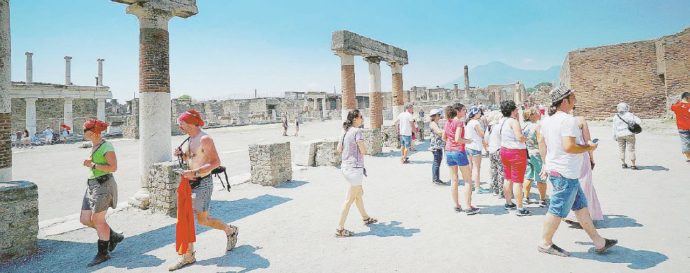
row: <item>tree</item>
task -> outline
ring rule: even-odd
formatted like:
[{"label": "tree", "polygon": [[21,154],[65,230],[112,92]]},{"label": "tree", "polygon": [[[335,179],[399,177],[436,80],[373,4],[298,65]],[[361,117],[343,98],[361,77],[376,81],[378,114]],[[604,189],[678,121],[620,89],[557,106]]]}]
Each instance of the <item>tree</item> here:
[{"label": "tree", "polygon": [[180,100],[186,100],[190,101],[192,100],[191,96],[184,94],[186,95],[181,95],[181,96],[177,98]]}]

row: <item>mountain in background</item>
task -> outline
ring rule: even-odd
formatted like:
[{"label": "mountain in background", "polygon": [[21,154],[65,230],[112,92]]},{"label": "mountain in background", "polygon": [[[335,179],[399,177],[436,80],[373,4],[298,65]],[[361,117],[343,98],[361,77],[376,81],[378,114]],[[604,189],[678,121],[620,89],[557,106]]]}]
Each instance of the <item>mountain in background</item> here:
[{"label": "mountain in background", "polygon": [[[518,81],[522,82],[526,88],[532,87],[542,82],[558,83],[561,66],[554,66],[546,70],[530,70],[517,68],[501,62],[493,62],[475,67],[469,70],[469,74],[470,86],[477,87],[485,87],[491,84],[507,84],[514,83]],[[464,76],[460,75],[459,77],[448,83],[442,86],[451,89],[456,82],[461,90],[464,88]]]}]

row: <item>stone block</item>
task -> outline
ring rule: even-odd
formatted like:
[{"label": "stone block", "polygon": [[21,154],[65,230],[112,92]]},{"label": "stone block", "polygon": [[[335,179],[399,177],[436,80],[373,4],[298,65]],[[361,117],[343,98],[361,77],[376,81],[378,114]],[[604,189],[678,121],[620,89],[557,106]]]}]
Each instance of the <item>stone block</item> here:
[{"label": "stone block", "polygon": [[307,142],[293,143],[296,147],[295,149],[291,149],[293,159],[295,164],[299,166],[315,166],[316,148],[318,141],[309,141]]},{"label": "stone block", "polygon": [[27,255],[33,253],[37,248],[38,222],[38,194],[36,184],[26,181],[13,181],[9,182],[0,182],[0,207],[4,208],[0,220],[0,248],[0,261]]},{"label": "stone block", "polygon": [[401,145],[400,143],[399,134],[396,126],[384,126],[384,127],[382,131],[383,145],[389,148],[400,149]]},{"label": "stone block", "polygon": [[341,163],[341,155],[337,152],[337,148],[339,141],[337,140],[323,140],[316,143],[315,166],[332,166],[339,167]]},{"label": "stone block", "polygon": [[366,148],[367,155],[376,155],[382,152],[383,142],[383,135],[381,129],[376,128],[372,129],[362,129],[362,133],[364,138],[364,141]]},{"label": "stone block", "polygon": [[259,184],[265,186],[275,186],[281,183],[292,179],[292,173],[290,144],[288,141],[283,143],[261,144],[254,144],[249,146],[250,170],[251,176],[250,181],[255,184]]},{"label": "stone block", "polygon": [[179,173],[180,169],[178,162],[162,162],[153,164],[149,171],[149,181],[147,181],[150,186],[149,190],[150,194],[150,202],[149,207],[153,212],[160,213],[173,217],[176,217],[177,209],[177,194],[176,190],[179,185],[181,177]]}]

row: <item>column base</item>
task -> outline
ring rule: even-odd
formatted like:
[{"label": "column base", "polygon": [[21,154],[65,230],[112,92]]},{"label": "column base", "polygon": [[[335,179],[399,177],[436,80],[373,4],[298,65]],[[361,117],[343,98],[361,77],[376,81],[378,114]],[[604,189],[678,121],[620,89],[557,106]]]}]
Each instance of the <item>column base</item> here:
[{"label": "column base", "polygon": [[150,206],[151,205],[150,198],[150,193],[147,188],[142,188],[136,193],[135,193],[133,197],[131,197],[128,203],[133,207],[135,207],[143,210],[147,210]]}]

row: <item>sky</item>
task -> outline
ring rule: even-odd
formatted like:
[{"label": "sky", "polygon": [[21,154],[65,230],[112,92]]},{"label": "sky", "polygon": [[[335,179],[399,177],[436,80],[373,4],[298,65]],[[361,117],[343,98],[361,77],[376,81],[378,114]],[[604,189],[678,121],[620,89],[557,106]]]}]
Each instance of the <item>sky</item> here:
[{"label": "sky", "polygon": [[[475,1],[350,0],[346,1],[314,0],[274,1],[262,0],[197,0],[199,14],[186,19],[174,18],[169,22],[171,91],[173,97],[187,94],[196,99],[251,98],[256,88],[258,96],[282,96],[285,91],[340,91],[340,60],[330,49],[331,32],[339,30],[348,30],[407,50],[410,64],[403,67],[404,87],[442,85],[462,75],[464,64],[473,67],[495,61],[526,69],[545,69],[562,63],[566,54],[574,49],[650,39],[679,32],[690,26],[690,0],[594,0],[560,1],[534,0],[511,1],[507,0]],[[104,58],[104,84],[110,87],[114,98],[127,101],[138,94],[139,25],[136,17],[125,13],[126,5],[104,0],[11,0],[12,81],[25,81],[25,51],[33,52],[33,78],[35,82],[64,83],[64,55],[72,56],[72,83],[79,85],[95,85],[98,58]],[[360,58],[355,58],[356,92],[368,92],[368,65]],[[381,63],[382,91],[389,91],[391,87],[390,67]]]}]

